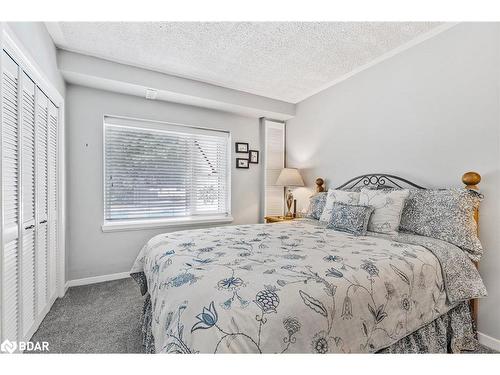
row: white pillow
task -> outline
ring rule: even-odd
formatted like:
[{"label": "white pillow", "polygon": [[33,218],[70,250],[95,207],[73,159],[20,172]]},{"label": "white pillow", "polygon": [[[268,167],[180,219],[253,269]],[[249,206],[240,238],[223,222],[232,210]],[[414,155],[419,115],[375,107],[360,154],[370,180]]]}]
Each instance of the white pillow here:
[{"label": "white pillow", "polygon": [[409,195],[409,190],[393,190],[381,189],[377,190],[362,188],[360,194],[359,203],[360,205],[371,206],[375,208],[370,218],[368,225],[368,230],[374,232],[389,234],[397,234],[400,223],[402,211],[404,207],[405,200]]},{"label": "white pillow", "polygon": [[327,194],[326,203],[320,218],[320,221],[328,223],[331,219],[332,211],[334,203],[342,203],[352,205],[357,205],[359,201],[360,193],[358,192],[353,192],[341,190],[329,190]]}]

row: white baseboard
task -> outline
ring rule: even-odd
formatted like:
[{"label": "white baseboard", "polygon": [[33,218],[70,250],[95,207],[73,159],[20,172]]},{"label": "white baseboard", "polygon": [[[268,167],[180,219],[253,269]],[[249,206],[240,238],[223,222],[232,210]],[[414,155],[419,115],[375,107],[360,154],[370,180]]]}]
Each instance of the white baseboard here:
[{"label": "white baseboard", "polygon": [[480,343],[488,347],[493,350],[500,351],[500,340],[492,337],[480,332],[477,332],[478,338]]},{"label": "white baseboard", "polygon": [[99,276],[85,278],[72,280],[68,281],[65,286],[65,290],[70,287],[85,285],[115,280],[122,279],[130,277],[130,272],[121,272],[123,273],[118,273]]}]

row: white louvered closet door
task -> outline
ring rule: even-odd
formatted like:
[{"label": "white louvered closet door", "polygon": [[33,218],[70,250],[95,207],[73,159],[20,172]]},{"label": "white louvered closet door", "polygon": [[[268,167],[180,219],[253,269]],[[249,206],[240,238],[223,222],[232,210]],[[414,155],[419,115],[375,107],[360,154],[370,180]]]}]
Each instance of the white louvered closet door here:
[{"label": "white louvered closet door", "polygon": [[51,296],[56,293],[57,283],[57,249],[58,245],[57,240],[57,199],[58,195],[57,184],[57,140],[58,118],[58,108],[51,102],[49,102],[48,121],[48,135],[47,139],[48,145],[48,158],[47,162],[48,174],[48,221],[49,225],[48,234],[48,295]]},{"label": "white louvered closet door", "polygon": [[36,235],[35,214],[35,102],[35,83],[23,72],[21,78],[22,95],[21,106],[22,110],[21,123],[21,159],[22,171],[21,175],[22,187],[22,223],[21,227],[22,249],[21,257],[22,271],[21,284],[22,294],[22,316],[23,338],[34,323],[36,318],[35,285],[35,239]]},{"label": "white louvered closet door", "polygon": [[19,110],[18,104],[19,88],[19,66],[2,50],[2,100],[1,127],[2,185],[3,226],[2,237],[3,244],[2,269],[2,306],[2,336],[7,339],[16,341],[19,336],[19,278],[19,213],[20,209],[19,178]]},{"label": "white louvered closet door", "polygon": [[263,159],[264,163],[264,216],[271,215],[283,215],[284,211],[284,188],[280,186],[276,186],[275,183],[282,169],[285,165],[285,123],[279,122],[264,120],[262,125],[264,137],[264,155]]},{"label": "white louvered closet door", "polygon": [[45,306],[48,295],[47,291],[48,283],[48,183],[48,111],[49,101],[45,94],[37,87],[36,92],[36,99],[37,103],[36,112],[36,168],[37,190],[36,213],[36,244],[37,278],[36,283],[37,289],[37,298],[38,306]]},{"label": "white louvered closet door", "polygon": [[[56,298],[58,282],[57,276],[59,223],[58,222],[58,159],[59,108],[49,99],[33,76],[22,57],[6,48],[2,50],[1,61],[1,85],[0,138],[1,152],[0,187],[1,195],[0,218],[0,342],[6,339],[13,341],[29,340]],[[44,81],[35,73],[40,81]]]}]

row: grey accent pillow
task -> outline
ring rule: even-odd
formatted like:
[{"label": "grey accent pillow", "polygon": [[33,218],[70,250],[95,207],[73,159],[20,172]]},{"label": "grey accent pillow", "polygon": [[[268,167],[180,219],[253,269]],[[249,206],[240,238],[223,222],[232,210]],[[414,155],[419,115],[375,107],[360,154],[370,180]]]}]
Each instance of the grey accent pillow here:
[{"label": "grey accent pillow", "polygon": [[484,250],[477,235],[477,225],[472,215],[482,199],[482,195],[475,191],[459,189],[448,189],[446,190],[411,190],[410,195],[406,201],[402,214],[400,226],[401,230],[443,240],[453,244],[468,252],[469,258],[478,262]]},{"label": "grey accent pillow", "polygon": [[373,232],[382,233],[393,235],[397,234],[400,224],[401,216],[405,201],[409,194],[409,190],[404,189],[400,190],[388,189],[383,189],[375,190],[363,188],[360,193],[359,204],[362,205],[374,207],[374,211],[370,218],[368,225],[368,230]]},{"label": "grey accent pillow", "polygon": [[320,221],[327,223],[329,222],[332,213],[333,203],[338,202],[353,205],[358,204],[360,192],[351,192],[340,190],[330,189],[328,192],[324,209],[320,217]]},{"label": "grey accent pillow", "polygon": [[331,216],[326,227],[327,228],[350,233],[357,236],[366,234],[369,220],[374,208],[369,206],[351,205],[337,202],[333,204]]},{"label": "grey accent pillow", "polygon": [[320,192],[310,197],[309,202],[309,207],[306,216],[308,218],[319,220],[323,211],[324,207],[325,207],[327,194],[326,192]]}]

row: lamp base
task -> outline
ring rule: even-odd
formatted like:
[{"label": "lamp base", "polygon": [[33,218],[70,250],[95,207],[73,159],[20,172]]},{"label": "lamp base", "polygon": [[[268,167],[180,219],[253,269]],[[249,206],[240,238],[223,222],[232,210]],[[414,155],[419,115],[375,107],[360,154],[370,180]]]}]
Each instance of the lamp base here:
[{"label": "lamp base", "polygon": [[293,217],[293,215],[291,211],[291,209],[293,202],[294,199],[291,190],[288,190],[286,201],[287,205],[287,212],[286,217]]}]

